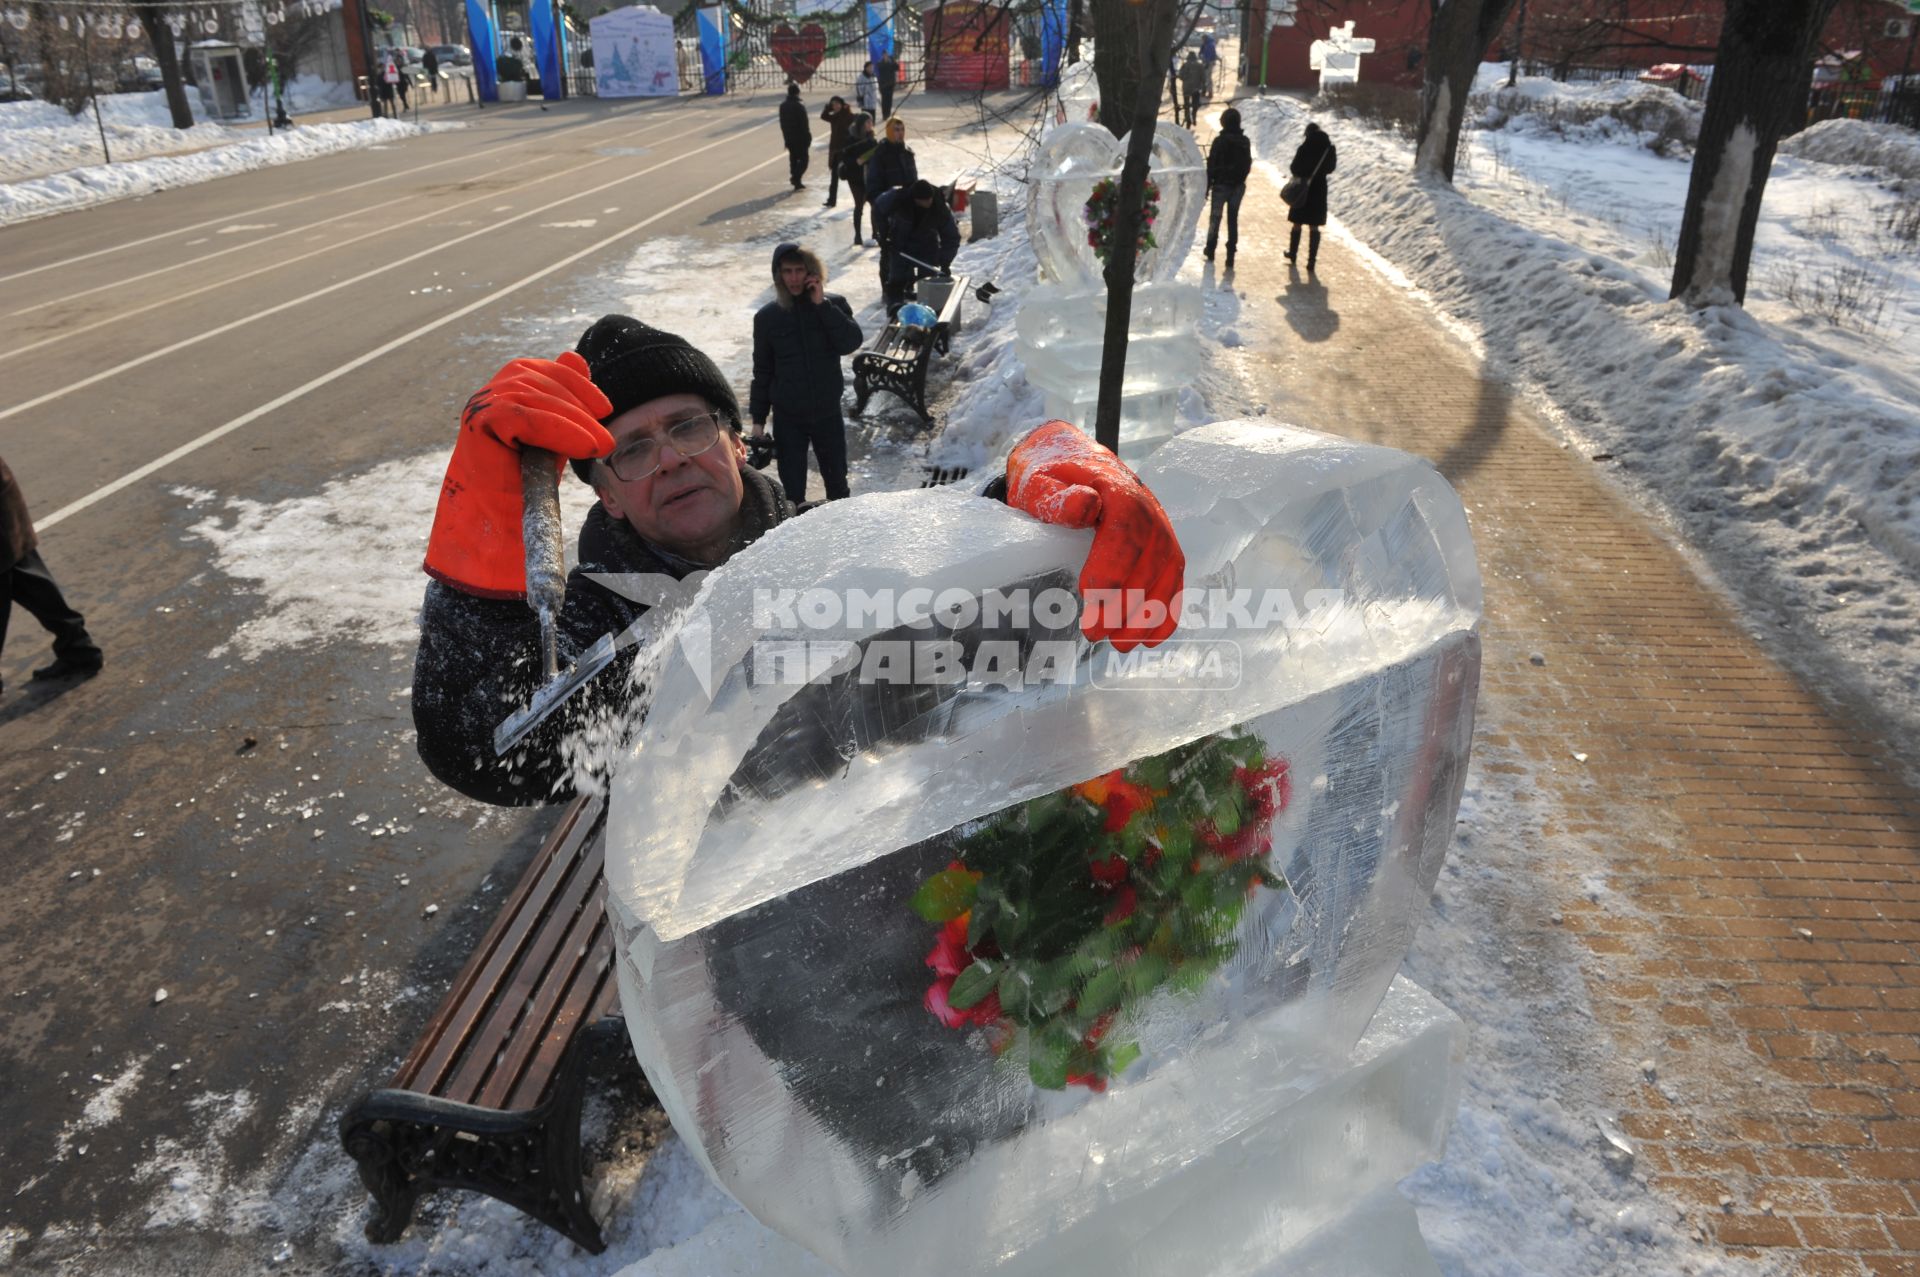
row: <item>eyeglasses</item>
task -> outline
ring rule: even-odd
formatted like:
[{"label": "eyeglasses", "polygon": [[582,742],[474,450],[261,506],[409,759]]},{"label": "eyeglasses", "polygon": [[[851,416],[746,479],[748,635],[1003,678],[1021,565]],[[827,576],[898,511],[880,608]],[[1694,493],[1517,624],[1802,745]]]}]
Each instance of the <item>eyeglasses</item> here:
[{"label": "eyeglasses", "polygon": [[615,450],[604,462],[617,478],[625,482],[639,482],[653,475],[661,466],[660,442],[663,437],[682,458],[693,458],[713,447],[720,437],[723,416],[717,412],[709,412],[673,423],[658,435],[650,435],[637,438]]}]

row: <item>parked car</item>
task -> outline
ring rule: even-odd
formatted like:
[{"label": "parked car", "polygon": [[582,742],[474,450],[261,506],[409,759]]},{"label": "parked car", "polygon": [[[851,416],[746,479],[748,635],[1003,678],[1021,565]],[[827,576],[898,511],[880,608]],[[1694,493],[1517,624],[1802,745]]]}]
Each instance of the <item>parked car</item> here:
[{"label": "parked car", "polygon": [[453,67],[470,67],[472,63],[472,55],[469,46],[454,44],[443,44],[431,46],[442,69]]}]

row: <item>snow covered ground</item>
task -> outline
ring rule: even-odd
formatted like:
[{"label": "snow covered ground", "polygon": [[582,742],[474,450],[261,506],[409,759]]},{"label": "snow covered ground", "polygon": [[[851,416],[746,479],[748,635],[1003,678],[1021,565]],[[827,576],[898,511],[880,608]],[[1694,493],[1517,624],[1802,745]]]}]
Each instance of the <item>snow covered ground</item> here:
[{"label": "snow covered ground", "polygon": [[[1613,1100],[1643,1080],[1639,1061],[1616,1060],[1587,1003],[1576,948],[1544,916],[1557,896],[1603,892],[1602,849],[1556,840],[1567,882],[1541,883],[1537,847],[1558,812],[1524,757],[1480,749],[1460,815],[1459,839],[1406,968],[1473,1029],[1466,1096],[1444,1160],[1405,1185],[1447,1277],[1677,1277],[1756,1277],[1763,1265],[1720,1257],[1606,1140]],[[599,1168],[595,1212],[609,1221],[607,1253],[590,1257],[510,1208],[478,1196],[440,1195],[401,1244],[372,1248],[359,1235],[366,1206],[357,1180],[325,1121],[293,1171],[274,1184],[182,1150],[153,1208],[156,1220],[187,1221],[233,1196],[248,1212],[212,1223],[258,1239],[262,1262],[347,1263],[378,1272],[663,1277],[759,1272],[805,1277],[821,1271],[811,1259],[742,1215],[670,1133],[653,1153],[620,1152]],[[206,513],[193,531],[215,544],[217,567],[265,597],[263,613],[232,641],[239,655],[345,637],[398,651],[412,636],[393,626],[396,603],[410,615],[422,589],[417,565],[443,455],[429,454],[342,479],[313,497],[268,506],[182,490],[179,498]],[[771,246],[789,237],[817,246],[865,324],[877,320],[873,248],[854,249],[845,210],[821,211],[817,189],[756,202],[728,219],[726,239],[674,238],[637,245],[619,272],[580,280],[556,309],[509,319],[485,346],[552,355],[603,312],[629,310],[708,349],[744,393],[749,360],[748,319],[769,296]],[[949,376],[945,433],[931,444],[903,418],[858,427],[855,491],[917,486],[928,464],[988,469],[1043,411],[1012,346],[1012,316],[1035,268],[1023,231],[1017,169],[988,175],[1002,195],[1002,236],[963,248],[958,267],[1006,289],[991,308],[977,307],[938,376]],[[1636,306],[1659,311],[1650,270],[1629,263],[1589,269],[1600,250],[1540,247],[1541,233],[1511,230],[1512,272],[1546,291],[1565,272],[1569,291],[1598,287],[1625,300],[1593,299],[1588,342],[1605,351],[1635,338]],[[1391,170],[1405,178],[1404,151],[1344,128],[1339,206],[1354,227],[1393,219]],[[971,139],[915,139],[923,171],[938,177],[1005,157]],[[1182,410],[1193,421],[1248,412],[1246,391],[1209,372]],[[1211,308],[1202,335],[1222,349],[1281,339]],[[1718,316],[1732,359],[1760,346],[1761,321]],[[1537,195],[1532,203],[1584,233],[1632,238],[1602,218],[1559,210]],[[351,575],[364,598],[315,600],[301,582]],[[282,1237],[324,1220],[316,1254],[294,1254]],[[1511,185],[1516,217],[1528,207],[1519,179],[1484,178],[1490,191]],[[1265,123],[1291,137],[1299,122],[1276,104]],[[1606,142],[1605,162],[1638,163],[1629,146]],[[340,572],[339,546],[363,545],[350,574]],[[1508,937],[1517,933],[1548,938],[1520,955]],[[1738,403],[1739,384],[1728,374],[1720,397]],[[1504,726],[1490,705],[1485,726],[1497,735]],[[1506,333],[1473,328],[1490,347]],[[1459,198],[1462,215],[1493,217]],[[566,484],[569,500],[584,502],[585,489]],[[1582,165],[1566,155],[1563,181]]]},{"label": "snow covered ground", "polygon": [[[388,119],[304,125],[276,133],[203,121],[186,130],[173,129],[161,92],[103,96],[99,124],[90,110],[75,118],[57,105],[37,100],[0,104],[0,225],[335,152],[381,144],[433,130],[462,127],[451,123],[416,125]],[[319,110],[341,105],[337,85],[303,76],[289,86],[303,109]],[[105,163],[100,143],[103,125],[113,162]],[[196,94],[188,94],[198,120],[202,108]]]},{"label": "snow covered ground", "polygon": [[[1513,380],[1588,454],[1610,456],[1628,482],[1663,511],[1745,603],[1748,616],[1813,679],[1887,716],[1889,730],[1920,739],[1920,348],[1920,183],[1901,171],[1915,151],[1912,132],[1843,121],[1808,130],[1774,163],[1761,216],[1747,305],[1691,311],[1666,299],[1689,173],[1689,152],[1664,128],[1635,130],[1612,117],[1582,120],[1608,94],[1642,103],[1665,92],[1637,85],[1586,87],[1522,81],[1522,94],[1548,110],[1491,110],[1465,139],[1454,191],[1410,183],[1411,143],[1328,113],[1315,115],[1341,146],[1332,204],[1336,222],[1395,266],[1475,347],[1494,375]],[[1243,103],[1257,153],[1284,165],[1310,112],[1298,101],[1271,99]],[[1681,103],[1645,118],[1683,120],[1695,109]],[[1488,67],[1484,88],[1506,70]]]}]

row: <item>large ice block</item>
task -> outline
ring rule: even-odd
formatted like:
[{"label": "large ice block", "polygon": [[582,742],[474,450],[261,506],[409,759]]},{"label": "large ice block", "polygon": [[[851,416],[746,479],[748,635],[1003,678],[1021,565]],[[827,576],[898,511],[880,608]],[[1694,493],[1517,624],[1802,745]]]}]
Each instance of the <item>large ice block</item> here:
[{"label": "large ice block", "polygon": [[[782,526],[706,579],[678,642],[641,673],[653,689],[648,717],[614,777],[606,861],[623,1004],[636,1050],[676,1128],[716,1179],[761,1220],[847,1274],[915,1272],[930,1254],[953,1273],[1126,1272],[1151,1248],[1140,1221],[1198,1221],[1234,1273],[1307,1240],[1367,1194],[1432,1154],[1450,1112],[1458,1029],[1427,1029],[1386,995],[1444,857],[1464,776],[1478,673],[1480,585],[1463,511],[1448,485],[1420,459],[1264,421],[1209,425],[1168,442],[1140,470],[1173,519],[1189,561],[1180,632],[1163,648],[1124,655],[1082,641],[1071,605],[1089,534],[1045,527],[993,501],[941,490],[854,498]],[[1397,1072],[1367,1061],[1421,1059]],[[1367,1053],[1379,1033],[1401,1045]]]},{"label": "large ice block", "polygon": [[[1240,1051],[1213,1059],[1208,1067],[1233,1073],[1230,1084],[1248,1115],[1240,1132],[1131,1194],[1117,1175],[1105,1190],[1124,1210],[1095,1211],[1015,1255],[996,1271],[1008,1276],[1098,1273],[1109,1277],[1159,1277],[1179,1271],[1202,1277],[1424,1277],[1438,1272],[1421,1241],[1411,1205],[1395,1191],[1396,1181],[1440,1154],[1460,1093],[1466,1034],[1458,1019],[1412,982],[1398,977],[1361,1042],[1317,1073],[1262,1072],[1265,1024],[1252,1024]],[[702,1277],[745,1277],[760,1272],[810,1270],[810,1256],[794,1256],[752,1223],[729,1215],[677,1253],[654,1256],[621,1277],[659,1277],[684,1272]],[[1187,1106],[1165,1086],[1203,1084],[1201,1075],[1171,1082],[1163,1075],[1132,1090],[1103,1117],[1104,1130],[1056,1131],[1073,1146],[1050,1150],[1063,1167],[1077,1174],[1157,1135],[1159,1110]],[[1014,1184],[994,1182],[1005,1170],[984,1157],[965,1170],[971,1192],[998,1226],[1027,1212]],[[861,1271],[923,1272],[928,1251],[916,1257],[903,1247],[952,1242],[919,1234],[882,1238],[860,1264]],[[955,1232],[968,1232],[976,1221],[963,1216],[951,1220]]]}]

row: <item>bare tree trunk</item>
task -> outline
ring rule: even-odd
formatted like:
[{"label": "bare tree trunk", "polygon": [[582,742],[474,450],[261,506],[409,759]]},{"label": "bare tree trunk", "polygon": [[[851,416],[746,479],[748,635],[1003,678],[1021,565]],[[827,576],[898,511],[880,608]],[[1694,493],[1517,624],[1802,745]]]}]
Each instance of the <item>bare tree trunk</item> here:
[{"label": "bare tree trunk", "polygon": [[1729,0],[1692,169],[1670,293],[1693,306],[1743,302],[1761,201],[1778,142],[1790,124],[1803,118],[1812,47],[1837,0]]},{"label": "bare tree trunk", "polygon": [[1117,136],[1127,136],[1128,145],[1117,194],[1113,238],[1104,273],[1108,293],[1095,425],[1096,441],[1118,453],[1121,404],[1141,213],[1152,147],[1179,0],[1091,0],[1095,30],[1095,71],[1101,94],[1100,122]]},{"label": "bare tree trunk", "polygon": [[187,97],[176,52],[173,33],[166,20],[166,7],[158,4],[135,4],[134,11],[149,39],[155,60],[162,74],[164,92],[173,126],[179,129],[190,129],[195,124]]},{"label": "bare tree trunk", "polygon": [[1416,173],[1452,183],[1461,127],[1478,64],[1502,28],[1516,0],[1435,0],[1429,33],[1415,163]]}]

